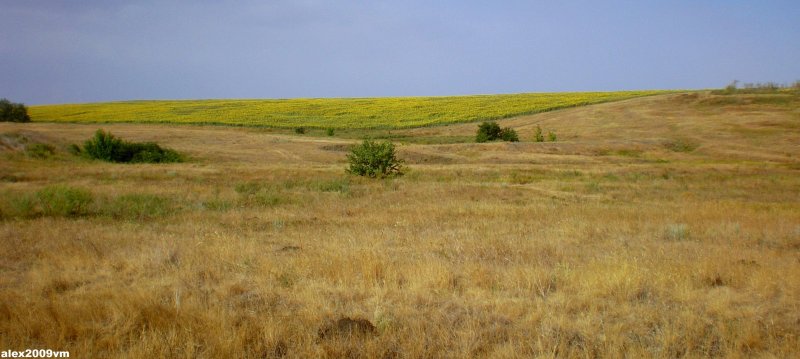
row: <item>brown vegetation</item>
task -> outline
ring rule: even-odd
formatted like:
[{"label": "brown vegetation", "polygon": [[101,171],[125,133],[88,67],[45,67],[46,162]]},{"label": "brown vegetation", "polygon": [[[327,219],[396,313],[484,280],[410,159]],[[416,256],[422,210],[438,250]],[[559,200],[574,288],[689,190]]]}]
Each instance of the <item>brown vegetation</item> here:
[{"label": "brown vegetation", "polygon": [[[718,95],[689,93],[636,99],[499,121],[519,132],[520,143],[403,144],[397,148],[409,167],[406,176],[374,181],[345,175],[346,149],[357,141],[261,129],[117,124],[102,127],[133,141],[154,141],[189,155],[190,162],[173,164],[111,164],[68,155],[67,146],[90,137],[98,125],[0,123],[0,134],[9,134],[0,156],[0,348],[69,350],[74,357],[579,357],[797,357],[800,353],[800,101],[796,95]],[[69,187],[91,196],[78,213],[67,215],[27,208],[23,199]],[[450,136],[473,136],[475,124],[396,131],[403,135],[447,143]],[[54,146],[56,154],[44,159],[30,157],[14,146],[21,136]],[[558,132],[559,142],[533,143],[536,125]]]}]

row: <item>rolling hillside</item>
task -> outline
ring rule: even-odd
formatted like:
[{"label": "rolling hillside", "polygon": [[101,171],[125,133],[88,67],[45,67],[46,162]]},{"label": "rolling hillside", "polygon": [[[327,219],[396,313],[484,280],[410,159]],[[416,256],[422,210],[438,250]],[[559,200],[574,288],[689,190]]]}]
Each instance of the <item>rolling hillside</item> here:
[{"label": "rolling hillside", "polygon": [[[72,357],[140,358],[145,357],[340,357],[431,358],[445,357],[682,358],[797,358],[800,354],[800,95],[794,94],[716,94],[692,92],[652,96],[509,118],[498,123],[516,129],[522,142],[473,143],[476,123],[406,129],[337,130],[334,137],[316,129],[299,136],[292,129],[158,124],[0,123],[0,269],[0,348],[50,348],[69,351]],[[83,142],[100,127],[130,141],[154,141],[188,155],[187,163],[117,164],[89,160],[70,154],[68,145]],[[400,178],[373,180],[344,174],[347,150],[363,136],[394,139],[408,170]],[[558,142],[532,142],[535,127],[558,133]],[[52,145],[53,155],[29,156],[24,148],[36,144]]]}]

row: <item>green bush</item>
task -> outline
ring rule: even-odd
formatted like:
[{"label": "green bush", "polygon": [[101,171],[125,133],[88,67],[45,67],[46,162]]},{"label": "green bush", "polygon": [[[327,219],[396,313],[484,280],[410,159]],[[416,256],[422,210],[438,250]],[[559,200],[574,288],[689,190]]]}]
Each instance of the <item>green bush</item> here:
[{"label": "green bush", "polygon": [[295,133],[300,134],[305,134],[306,130],[304,127],[298,127],[294,129]]},{"label": "green bush", "polygon": [[8,100],[4,98],[0,100],[0,122],[30,122],[30,118],[27,112],[27,108],[24,104],[20,103],[13,103]]},{"label": "green bush", "polygon": [[479,125],[476,135],[476,142],[481,143],[491,141],[500,140],[512,142],[517,142],[519,139],[516,131],[511,128],[501,128],[495,121],[486,121]]},{"label": "green bush", "polygon": [[174,150],[162,148],[158,144],[150,142],[144,143],[128,143],[128,152],[132,154],[130,162],[137,163],[161,163],[182,162],[183,160],[182,156]]},{"label": "green bush", "polygon": [[98,159],[111,162],[123,162],[122,159],[125,155],[124,142],[120,139],[117,138],[110,133],[107,133],[102,130],[97,130],[93,138],[85,141],[82,152],[87,156],[94,159]]},{"label": "green bush", "polygon": [[544,136],[541,128],[538,124],[537,127],[535,131],[534,138],[535,142],[544,142]]},{"label": "green bush", "polygon": [[476,136],[476,142],[482,143],[483,142],[493,141],[499,139],[502,130],[496,122],[492,121],[487,121],[480,124]]},{"label": "green bush", "polygon": [[519,140],[518,136],[515,130],[511,128],[502,128],[500,134],[500,139],[504,141],[511,142],[518,142]]},{"label": "green bush", "polygon": [[549,131],[548,134],[548,140],[551,142],[555,142],[557,141],[557,137],[555,133],[551,131]]},{"label": "green bush", "polygon": [[381,178],[397,176],[402,174],[402,160],[397,159],[395,151],[395,146],[390,142],[374,142],[369,140],[365,140],[362,144],[354,147],[347,156],[349,164],[347,172],[352,174],[374,178]]},{"label": "green bush", "polygon": [[158,144],[150,142],[141,143],[131,142],[127,142],[101,130],[98,130],[93,137],[85,142],[82,149],[70,149],[74,153],[81,153],[90,158],[119,163],[155,163],[182,162],[183,158],[179,153],[173,150],[160,147]]},{"label": "green bush", "polygon": [[329,128],[326,130],[327,136],[334,136],[334,132],[335,133],[333,128]]}]

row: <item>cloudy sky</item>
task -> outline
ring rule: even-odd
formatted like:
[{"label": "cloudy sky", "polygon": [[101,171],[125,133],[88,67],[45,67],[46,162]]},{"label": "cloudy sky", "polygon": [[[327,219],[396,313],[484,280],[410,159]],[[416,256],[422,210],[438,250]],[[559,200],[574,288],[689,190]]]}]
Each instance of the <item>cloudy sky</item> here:
[{"label": "cloudy sky", "polygon": [[401,0],[391,1],[255,0],[234,1],[190,0],[60,0],[0,0],[0,97],[32,104],[144,99],[358,97],[604,90],[696,88],[722,87],[730,81],[790,83],[800,78],[800,0],[587,0],[541,1]]}]

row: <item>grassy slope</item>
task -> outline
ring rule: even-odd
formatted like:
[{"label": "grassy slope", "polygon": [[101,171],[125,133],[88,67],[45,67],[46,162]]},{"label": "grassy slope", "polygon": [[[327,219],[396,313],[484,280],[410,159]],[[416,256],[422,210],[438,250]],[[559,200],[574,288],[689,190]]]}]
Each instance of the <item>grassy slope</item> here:
[{"label": "grassy slope", "polygon": [[[74,357],[348,357],[539,357],[797,357],[800,353],[800,139],[800,98],[790,96],[675,94],[557,111],[501,121],[529,140],[536,125],[556,131],[562,140],[556,143],[421,144],[411,140],[399,148],[410,169],[406,176],[386,182],[344,177],[344,152],[351,139],[290,135],[291,131],[239,128],[112,124],[103,127],[126,139],[157,142],[191,154],[195,162],[164,165],[116,165],[79,160],[65,154],[62,146],[88,138],[98,126],[70,124],[0,124],[0,133],[17,132],[37,141],[57,144],[58,155],[50,160],[34,160],[18,153],[0,153],[2,208],[7,211],[12,199],[56,183],[90,190],[96,201],[86,214],[77,218],[49,217],[2,219],[0,229],[0,348],[43,347],[70,351]],[[345,316],[367,319],[377,327],[375,335],[318,338],[327,321]],[[444,143],[452,137],[473,135],[475,124],[391,131],[391,135]],[[133,205],[141,202],[119,199],[160,197],[160,205]],[[678,139],[692,146],[673,146]]]},{"label": "grassy slope", "polygon": [[121,122],[154,123],[217,124],[287,128],[301,126],[319,128],[405,128],[504,118],[525,114],[662,93],[667,91],[625,91],[619,92],[556,93],[433,97],[322,99],[252,100],[195,100],[173,101],[140,101],[32,106],[29,111],[33,121],[58,122],[99,122],[106,123]]}]

